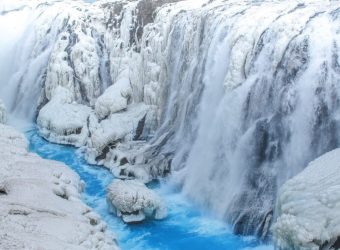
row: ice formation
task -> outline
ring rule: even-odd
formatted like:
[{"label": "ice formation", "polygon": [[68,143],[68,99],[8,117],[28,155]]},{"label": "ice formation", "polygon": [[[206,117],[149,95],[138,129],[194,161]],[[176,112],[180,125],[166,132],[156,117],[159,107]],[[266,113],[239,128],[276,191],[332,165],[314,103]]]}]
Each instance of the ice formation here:
[{"label": "ice formation", "polygon": [[[140,136],[147,121],[146,120],[147,115],[150,110],[148,106],[141,104],[136,105],[130,105],[125,112],[115,113],[111,115],[106,119],[99,122],[98,124],[92,125],[91,130],[91,135],[89,138],[87,145],[86,156],[89,162],[95,163],[99,163],[104,160],[109,160],[106,155],[110,152],[113,153],[120,143],[128,142],[133,140]],[[118,158],[113,161],[114,162],[118,160]]]},{"label": "ice formation", "polygon": [[90,119],[91,109],[87,106],[75,103],[73,101],[71,93],[66,89],[64,87],[58,86],[55,90],[51,99],[40,111],[37,119],[37,123],[40,130],[41,135],[52,142],[75,145],[79,147],[84,145],[88,137],[89,133],[87,125]]},{"label": "ice formation", "polygon": [[128,78],[123,78],[118,80],[115,84],[106,89],[104,93],[98,99],[95,104],[95,111],[99,119],[102,119],[107,117],[111,114],[127,109],[129,99],[131,98],[131,91],[130,82]]},{"label": "ice formation", "polygon": [[299,174],[285,183],[279,192],[277,208],[278,217],[277,221],[273,226],[275,242],[279,249],[294,249],[298,250],[307,249],[313,250],[320,249],[338,249],[340,246],[340,166],[340,149],[336,149],[325,154],[313,161]]},{"label": "ice formation", "polygon": [[27,142],[23,134],[10,127],[0,124],[0,204],[0,249],[119,249],[114,240],[114,236],[106,230],[106,225],[101,221],[100,217],[81,201],[80,193],[83,187],[79,177],[67,167],[60,163],[43,159],[38,156],[27,151]]},{"label": "ice formation", "polygon": [[0,123],[4,124],[5,123],[7,122],[7,114],[6,109],[2,101],[0,99]]},{"label": "ice formation", "polygon": [[148,217],[157,219],[161,219],[166,218],[167,210],[160,198],[155,192],[149,189],[142,183],[138,181],[132,180],[114,180],[112,184],[108,187],[108,194],[107,198],[109,203],[112,204],[114,210],[118,216],[122,218],[124,222],[129,223],[134,223],[142,221]]},{"label": "ice formation", "polygon": [[[0,44],[7,50],[1,50],[1,58],[7,58],[0,68],[0,96],[12,114],[33,118],[40,111],[38,122],[42,134],[50,140],[84,147],[88,162],[106,165],[118,177],[124,179],[138,179],[144,183],[172,173],[186,195],[232,225],[236,233],[251,234],[266,238],[275,213],[275,201],[278,188],[287,180],[298,173],[315,157],[340,146],[339,91],[339,35],[340,1],[303,0],[277,1],[215,0],[211,1],[141,0],[98,1],[90,5],[81,1],[50,1],[46,4],[34,0],[20,2],[24,9],[6,1],[0,4],[3,9],[0,21],[9,25],[0,26],[1,33],[5,35]],[[71,101],[62,104],[54,100],[53,94],[61,87],[68,90]],[[25,28],[21,35],[11,33],[13,20],[19,19]],[[67,116],[67,127],[58,122]],[[11,74],[6,74],[8,65],[12,68]],[[23,15],[18,17],[18,8]]]}]

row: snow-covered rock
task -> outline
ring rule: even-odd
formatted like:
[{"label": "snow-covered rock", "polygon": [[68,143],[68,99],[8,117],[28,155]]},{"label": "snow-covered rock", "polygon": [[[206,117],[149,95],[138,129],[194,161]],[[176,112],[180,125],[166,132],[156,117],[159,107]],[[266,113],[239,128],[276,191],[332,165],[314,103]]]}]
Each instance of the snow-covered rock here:
[{"label": "snow-covered rock", "polygon": [[6,123],[7,121],[7,114],[6,109],[2,101],[0,99],[0,123]]},{"label": "snow-covered rock", "polygon": [[102,119],[109,116],[111,114],[121,111],[125,110],[127,108],[128,102],[131,97],[131,91],[130,82],[128,78],[123,78],[118,80],[115,84],[106,89],[104,93],[97,100],[95,106],[95,111],[98,118]]},{"label": "snow-covered rock", "polygon": [[118,146],[121,143],[139,139],[143,133],[144,128],[148,126],[152,123],[152,119],[146,119],[150,116],[152,118],[152,107],[142,104],[137,104],[129,105],[126,111],[112,114],[106,119],[97,124],[94,122],[90,122],[91,125],[90,130],[91,135],[87,143],[86,156],[87,160],[91,163],[105,164],[104,160],[107,160],[107,155],[111,150],[115,150]]},{"label": "snow-covered rock", "polygon": [[52,99],[40,110],[37,120],[39,131],[43,137],[52,142],[75,145],[79,147],[85,144],[89,133],[87,124],[91,113],[91,108],[83,105],[72,102],[73,99],[71,93],[65,88],[60,86],[55,89]]},{"label": "snow-covered rock", "polygon": [[112,206],[117,215],[122,218],[124,222],[129,223],[140,222],[147,218],[161,219],[165,218],[167,214],[167,210],[159,196],[153,191],[147,188],[143,183],[133,180],[114,180],[112,184],[108,187],[108,193],[107,197],[108,201]]},{"label": "snow-covered rock", "polygon": [[278,220],[273,226],[274,240],[278,249],[286,250],[293,249],[300,250],[339,249],[340,245],[340,149],[336,149],[323,155],[310,163],[305,170],[285,183],[280,191],[277,204]]},{"label": "snow-covered rock", "polygon": [[101,221],[100,217],[81,201],[80,193],[83,189],[83,185],[78,175],[62,164],[54,161],[45,160],[27,151],[28,144],[23,134],[10,127],[0,124],[0,244],[0,249],[119,249],[114,240],[114,236],[106,230],[106,225]]}]

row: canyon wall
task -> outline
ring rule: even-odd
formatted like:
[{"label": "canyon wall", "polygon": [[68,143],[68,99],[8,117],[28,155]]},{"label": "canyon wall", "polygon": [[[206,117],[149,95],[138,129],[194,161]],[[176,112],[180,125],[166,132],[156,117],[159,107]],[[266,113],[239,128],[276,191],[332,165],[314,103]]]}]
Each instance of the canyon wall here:
[{"label": "canyon wall", "polygon": [[[138,179],[145,182],[170,174],[187,196],[222,219],[232,224],[235,232],[242,234],[255,234],[264,240],[269,234],[269,228],[275,215],[275,202],[278,188],[288,179],[300,172],[309,161],[326,152],[339,146],[339,84],[340,64],[339,60],[340,4],[335,1],[158,1],[121,1],[98,1],[92,5],[78,1],[28,1],[0,3],[0,31],[7,37],[0,43],[1,57],[0,96],[11,114],[27,119],[37,119],[42,135],[52,141],[84,147],[88,161],[109,167],[116,176],[123,179]],[[9,28],[18,24],[22,31],[9,32]],[[66,119],[68,128],[61,124]]]}]

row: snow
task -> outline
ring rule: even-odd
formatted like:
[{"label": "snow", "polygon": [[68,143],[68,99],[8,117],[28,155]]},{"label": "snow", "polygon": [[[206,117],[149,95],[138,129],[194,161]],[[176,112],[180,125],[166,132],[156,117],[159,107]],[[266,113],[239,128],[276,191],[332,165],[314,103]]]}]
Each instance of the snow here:
[{"label": "snow", "polygon": [[6,123],[7,121],[7,114],[6,109],[2,101],[0,99],[0,123]]},{"label": "snow", "polygon": [[83,105],[72,102],[72,95],[65,87],[58,86],[54,92],[52,99],[40,110],[37,120],[38,127],[42,136],[52,142],[75,145],[79,147],[85,144],[88,136],[88,129],[87,124],[89,117],[91,114],[91,108]]},{"label": "snow", "polygon": [[123,78],[118,80],[115,84],[106,89],[104,93],[97,100],[95,104],[95,111],[98,118],[102,119],[109,116],[109,115],[127,109],[128,101],[131,96],[131,91],[130,82],[128,78]]},{"label": "snow", "polygon": [[107,200],[112,204],[113,208],[118,216],[122,218],[124,222],[129,223],[138,222],[142,221],[148,217],[156,219],[161,219],[165,218],[167,214],[167,210],[159,196],[153,191],[147,188],[143,183],[133,180],[114,180],[108,189],[108,193]]},{"label": "snow", "polygon": [[307,249],[314,250],[323,248],[328,249],[339,239],[340,235],[340,151],[339,148],[325,154],[313,161],[299,174],[285,183],[280,191],[277,203],[277,208],[278,218],[273,227],[274,235],[274,240],[278,249],[294,249],[298,250]]},{"label": "snow", "polygon": [[119,249],[114,240],[114,236],[106,230],[106,225],[101,221],[100,217],[81,201],[80,193],[84,187],[78,175],[62,164],[54,161],[44,160],[38,156],[27,151],[27,142],[23,134],[8,126],[0,125],[0,156],[1,160],[0,167],[0,249]]}]

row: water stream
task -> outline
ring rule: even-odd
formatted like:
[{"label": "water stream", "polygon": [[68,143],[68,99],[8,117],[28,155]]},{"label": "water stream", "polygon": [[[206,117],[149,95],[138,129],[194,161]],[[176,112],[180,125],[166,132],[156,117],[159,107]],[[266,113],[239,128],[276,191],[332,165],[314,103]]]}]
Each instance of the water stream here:
[{"label": "water stream", "polygon": [[83,157],[81,150],[68,146],[54,144],[50,143],[39,136],[36,129],[30,129],[26,133],[30,143],[30,151],[37,153],[43,158],[55,160],[63,162],[73,170],[79,174],[82,180],[87,184],[83,194],[84,201],[98,213],[108,225],[109,229],[116,233],[120,246],[124,250],[136,250],[140,249],[147,250],[160,249],[164,250],[195,249],[195,250],[212,249],[216,250],[221,249],[264,249],[268,250],[273,248],[270,246],[260,246],[258,241],[253,237],[242,237],[234,235],[228,226],[225,224],[213,219],[208,215],[198,211],[169,183],[151,184],[153,189],[164,199],[168,207],[169,213],[168,217],[164,220],[158,221],[148,221],[142,224],[128,225],[124,224],[119,218],[110,213],[106,201],[106,187],[112,181],[113,176],[107,169],[92,165],[87,164]]}]

